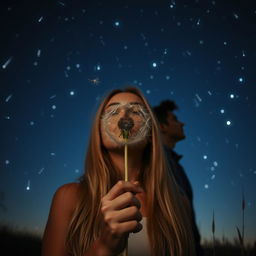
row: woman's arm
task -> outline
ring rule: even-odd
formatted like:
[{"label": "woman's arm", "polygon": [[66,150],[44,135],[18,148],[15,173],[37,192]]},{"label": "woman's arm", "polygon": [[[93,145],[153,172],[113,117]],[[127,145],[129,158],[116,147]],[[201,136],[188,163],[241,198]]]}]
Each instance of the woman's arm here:
[{"label": "woman's arm", "polygon": [[[142,217],[139,211],[140,205],[138,199],[135,198],[134,194],[142,192],[142,189],[137,185],[135,185],[129,182],[119,181],[102,199],[102,212],[105,222],[101,237],[96,240],[86,252],[84,256],[113,256],[119,254],[124,249],[127,238],[127,234],[130,232],[138,232],[142,229],[142,225],[138,223],[142,218]],[[64,185],[57,190],[53,198],[49,215],[43,238],[42,252],[42,256],[70,256],[67,251],[65,244],[66,239],[70,222],[78,200],[79,184],[73,183]]]},{"label": "woman's arm", "polygon": [[77,198],[78,194],[79,184],[75,183],[69,183],[71,184],[66,184],[60,187],[55,193],[52,202],[48,219],[44,233],[43,239],[42,250],[42,256],[67,256],[68,254],[66,250],[65,243],[66,235],[67,237],[68,228],[70,221],[77,202]]}]

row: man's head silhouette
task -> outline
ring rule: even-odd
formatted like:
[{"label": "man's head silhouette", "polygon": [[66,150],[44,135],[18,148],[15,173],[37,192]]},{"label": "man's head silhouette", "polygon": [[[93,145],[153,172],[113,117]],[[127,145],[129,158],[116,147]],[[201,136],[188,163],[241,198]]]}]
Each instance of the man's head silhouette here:
[{"label": "man's head silhouette", "polygon": [[163,138],[163,142],[170,148],[174,148],[176,143],[181,140],[185,138],[184,130],[183,129],[184,123],[180,122],[177,117],[173,112],[178,109],[178,108],[174,101],[166,100],[161,102],[159,106],[154,107],[153,109],[157,118],[159,122],[159,126],[162,133]]}]

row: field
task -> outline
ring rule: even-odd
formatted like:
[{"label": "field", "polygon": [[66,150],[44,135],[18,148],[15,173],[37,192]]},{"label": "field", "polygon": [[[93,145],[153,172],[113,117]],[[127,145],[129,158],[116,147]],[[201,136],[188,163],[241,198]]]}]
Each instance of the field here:
[{"label": "field", "polygon": [[[41,250],[41,237],[29,233],[21,232],[15,232],[11,229],[3,225],[0,229],[0,247],[2,252],[1,255],[5,256],[15,256],[19,255],[34,256],[40,256]],[[225,239],[221,242],[216,238],[214,248],[212,242],[206,241],[203,242],[203,245],[205,256],[256,256],[256,242],[252,245],[248,245],[244,246],[244,251],[241,250],[240,244],[238,240],[234,240],[232,243]]]}]

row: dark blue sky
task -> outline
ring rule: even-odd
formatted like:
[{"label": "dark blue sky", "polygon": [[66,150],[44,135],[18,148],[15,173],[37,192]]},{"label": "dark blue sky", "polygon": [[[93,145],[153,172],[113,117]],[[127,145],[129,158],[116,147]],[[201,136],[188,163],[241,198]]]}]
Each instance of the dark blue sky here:
[{"label": "dark blue sky", "polygon": [[116,4],[111,4],[107,1],[13,1],[1,7],[0,86],[1,135],[0,217],[2,222],[21,228],[42,233],[46,221],[52,196],[58,186],[75,180],[83,173],[83,163],[92,120],[100,98],[111,89],[126,85],[134,85],[140,88],[152,105],[159,104],[162,99],[174,99],[180,108],[177,112],[179,119],[185,123],[186,140],[177,144],[176,151],[184,156],[181,161],[190,179],[194,190],[194,201],[198,225],[203,238],[209,238],[211,234],[212,211],[215,210],[216,236],[220,238],[224,235],[232,240],[236,235],[236,226],[241,227],[242,215],[241,206],[242,190],[244,190],[246,203],[245,214],[245,237],[247,241],[254,241],[256,237],[256,171],[255,146],[256,78],[255,74],[256,54],[256,8],[251,1],[207,1],[161,1],[157,4],[146,3],[134,4],[129,1],[120,1]]}]

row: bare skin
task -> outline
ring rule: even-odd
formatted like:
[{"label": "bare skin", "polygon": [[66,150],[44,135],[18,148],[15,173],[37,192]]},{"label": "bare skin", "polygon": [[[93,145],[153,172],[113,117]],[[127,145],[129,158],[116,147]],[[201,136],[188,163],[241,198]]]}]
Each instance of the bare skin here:
[{"label": "bare skin", "polygon": [[[139,232],[142,228],[140,222],[143,216],[147,216],[147,211],[146,196],[139,184],[135,182],[138,178],[139,173],[141,169],[142,157],[142,153],[147,142],[143,141],[133,146],[129,153],[129,174],[130,182],[121,181],[117,182],[101,200],[101,211],[104,222],[102,226],[101,235],[91,246],[84,256],[94,255],[97,256],[112,256],[120,254],[125,248],[129,233],[134,233]],[[67,235],[68,229],[78,198],[79,184],[71,183],[63,186],[56,191],[52,203],[50,212],[43,239],[42,256],[68,256],[65,246],[65,240]],[[103,144],[107,149],[114,165],[119,172],[124,172],[124,168],[123,147],[116,145],[105,135],[104,130],[101,130]],[[108,103],[106,107],[112,102],[123,102],[121,103],[137,102],[142,103],[141,99],[137,96],[131,93],[120,93],[113,96]],[[124,113],[120,113],[122,116]]]}]

